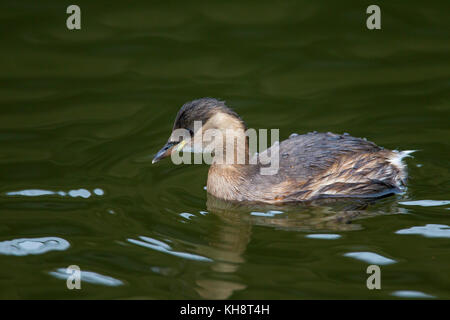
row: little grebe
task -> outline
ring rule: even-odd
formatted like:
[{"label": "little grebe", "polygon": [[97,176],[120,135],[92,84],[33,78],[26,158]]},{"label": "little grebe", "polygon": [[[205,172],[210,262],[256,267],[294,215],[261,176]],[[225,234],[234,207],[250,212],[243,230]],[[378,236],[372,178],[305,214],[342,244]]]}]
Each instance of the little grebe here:
[{"label": "little grebe", "polygon": [[[279,150],[272,147],[263,152],[277,150],[280,156],[276,174],[263,175],[260,170],[263,165],[259,160],[252,162],[251,158],[258,155],[251,155],[248,146],[248,137],[244,138],[244,146],[233,145],[238,153],[243,150],[246,156],[243,163],[225,163],[212,160],[208,175],[207,192],[220,199],[235,201],[244,201],[274,203],[283,203],[333,197],[342,197],[373,198],[400,192],[405,189],[407,176],[406,167],[401,160],[413,151],[390,151],[364,139],[353,137],[347,134],[321,133],[314,132],[302,135],[293,134],[276,146]],[[246,125],[243,120],[222,101],[211,98],[202,98],[184,104],[177,114],[170,138],[166,144],[154,157],[153,163],[181,150],[199,150],[194,147],[197,134],[203,135],[206,129],[213,129],[223,132],[230,130],[235,134],[245,136]],[[190,136],[182,140],[173,133],[178,129],[186,129]],[[201,130],[194,131],[194,121],[201,121],[202,125]],[[227,143],[223,147],[223,154],[227,154]]]}]

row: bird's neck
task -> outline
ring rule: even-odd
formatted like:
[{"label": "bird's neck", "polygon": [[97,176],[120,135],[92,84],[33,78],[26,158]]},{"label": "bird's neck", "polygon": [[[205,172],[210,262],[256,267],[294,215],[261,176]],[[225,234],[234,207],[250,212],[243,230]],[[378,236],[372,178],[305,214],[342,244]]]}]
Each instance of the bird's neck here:
[{"label": "bird's neck", "polygon": [[219,112],[208,120],[208,122],[204,125],[204,129],[212,128],[220,130],[222,139],[215,146],[214,155],[208,175],[207,189],[209,193],[219,198],[226,199],[238,199],[240,187],[244,183],[246,174],[251,166],[250,161],[251,156],[249,148],[249,138],[246,133],[246,127],[244,122],[239,118],[226,113]]},{"label": "bird's neck", "polygon": [[216,197],[228,200],[234,200],[239,199],[242,185],[246,182],[246,176],[251,166],[250,161],[251,153],[250,155],[248,138],[243,130],[240,129],[235,132],[226,136],[222,149],[214,155],[213,161],[209,169],[207,187],[208,192]]},{"label": "bird's neck", "polygon": [[208,172],[207,189],[208,193],[218,198],[226,200],[239,200],[243,195],[241,191],[243,186],[246,182],[246,174],[250,165],[246,164],[224,165],[220,164],[212,164]]}]

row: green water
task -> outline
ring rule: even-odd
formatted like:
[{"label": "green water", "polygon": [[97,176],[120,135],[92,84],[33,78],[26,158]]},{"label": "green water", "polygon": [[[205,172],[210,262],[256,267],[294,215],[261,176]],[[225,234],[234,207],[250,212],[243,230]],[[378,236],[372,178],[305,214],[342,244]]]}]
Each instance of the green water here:
[{"label": "green water", "polygon": [[[1,36],[0,79],[0,298],[98,298],[197,299],[208,298],[253,299],[358,298],[371,299],[411,297],[450,298],[450,179],[449,164],[450,144],[450,10],[449,1],[381,1],[382,30],[369,31],[365,25],[367,1],[308,1],[275,3],[270,1],[148,2],[75,1],[81,8],[81,31],[69,31],[66,27],[68,1],[2,1],[0,5]],[[330,131],[365,137],[389,149],[421,150],[407,160],[410,176],[408,191],[403,195],[381,199],[360,212],[341,204],[271,208],[233,208],[211,201],[204,190],[208,168],[204,165],[177,166],[166,160],[152,166],[151,159],[167,139],[177,110],[184,102],[208,95],[226,100],[252,128],[279,128],[281,140],[293,132]],[[381,290],[366,289],[366,267],[371,264],[381,265]],[[67,290],[65,268],[77,264],[82,272],[81,290]]]}]

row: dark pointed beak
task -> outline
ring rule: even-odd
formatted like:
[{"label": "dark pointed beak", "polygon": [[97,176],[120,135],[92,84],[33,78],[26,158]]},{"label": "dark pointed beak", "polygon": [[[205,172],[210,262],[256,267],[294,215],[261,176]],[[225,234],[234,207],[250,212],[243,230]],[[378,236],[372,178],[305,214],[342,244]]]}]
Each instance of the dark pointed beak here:
[{"label": "dark pointed beak", "polygon": [[153,164],[171,155],[173,148],[178,144],[177,142],[169,141],[158,151],[158,152],[155,156],[152,161],[152,165]]}]

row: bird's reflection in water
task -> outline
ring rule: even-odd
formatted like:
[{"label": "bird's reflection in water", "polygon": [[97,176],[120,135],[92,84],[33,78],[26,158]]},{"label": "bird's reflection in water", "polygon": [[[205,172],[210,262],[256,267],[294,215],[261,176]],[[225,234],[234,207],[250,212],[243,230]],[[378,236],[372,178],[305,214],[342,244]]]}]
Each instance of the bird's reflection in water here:
[{"label": "bird's reflection in water", "polygon": [[[214,262],[211,268],[212,272],[208,275],[208,279],[197,279],[196,282],[198,286],[196,289],[200,296],[209,299],[227,299],[236,291],[245,289],[246,286],[236,273],[240,265],[245,262],[243,255],[250,240],[252,224],[243,215],[236,211],[225,210],[223,211],[217,211],[217,216],[222,222],[215,225],[209,237],[209,245],[201,248],[202,254],[211,258]],[[212,214],[216,214],[215,210],[208,206],[208,210]]]},{"label": "bird's reflection in water", "polygon": [[196,280],[196,290],[201,297],[208,299],[226,299],[232,296],[234,292],[246,289],[245,280],[237,275],[238,268],[245,260],[244,254],[251,237],[253,226],[263,226],[292,231],[307,232],[329,231],[340,232],[359,230],[361,226],[353,222],[358,219],[387,214],[401,213],[404,209],[396,207],[396,198],[383,199],[382,210],[375,205],[375,210],[369,210],[371,203],[375,204],[375,200],[359,199],[346,200],[326,199],[301,204],[273,205],[236,203],[223,201],[208,195],[207,204],[208,211],[218,217],[222,223],[215,224],[214,228],[210,233],[208,246],[198,246],[197,251],[201,254],[211,258],[214,262],[206,278]]}]

